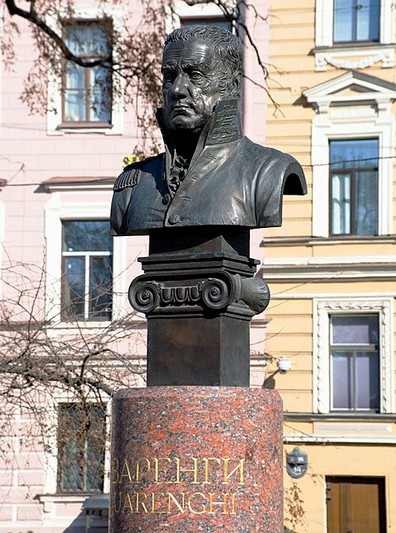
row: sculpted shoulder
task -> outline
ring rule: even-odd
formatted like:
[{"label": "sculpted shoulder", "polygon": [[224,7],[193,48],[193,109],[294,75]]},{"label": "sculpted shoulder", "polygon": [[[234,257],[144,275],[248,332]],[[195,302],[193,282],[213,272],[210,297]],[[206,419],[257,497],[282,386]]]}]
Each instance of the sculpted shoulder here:
[{"label": "sculpted shoulder", "polygon": [[272,183],[272,187],[280,187],[283,194],[292,195],[305,195],[307,192],[307,187],[304,172],[301,166],[294,157],[275,149],[257,144],[245,137],[246,163],[250,168],[259,174],[259,178],[265,178],[265,180]]},{"label": "sculpted shoulder", "polygon": [[145,160],[135,162],[127,166],[114,182],[113,191],[118,192],[127,188],[134,187],[138,184],[143,173],[151,174],[159,172],[158,170],[162,165],[164,155],[163,153],[158,155],[146,158]]}]

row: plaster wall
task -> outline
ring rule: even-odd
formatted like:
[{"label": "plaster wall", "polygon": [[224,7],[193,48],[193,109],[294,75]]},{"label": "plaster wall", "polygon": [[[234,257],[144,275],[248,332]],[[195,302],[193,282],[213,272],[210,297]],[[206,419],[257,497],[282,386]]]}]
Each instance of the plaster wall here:
[{"label": "plaster wall", "polygon": [[[35,315],[36,320],[45,319],[46,301],[51,285],[41,284],[40,278],[49,272],[59,281],[60,271],[60,222],[61,218],[107,218],[112,194],[111,180],[122,170],[124,156],[132,155],[137,140],[137,122],[132,106],[120,106],[117,132],[63,131],[48,126],[50,122],[45,114],[32,114],[20,97],[26,77],[33,63],[36,53],[28,25],[20,22],[20,36],[14,36],[16,63],[8,70],[2,62],[0,74],[0,178],[7,182],[0,192],[0,258],[2,270],[1,298],[9,303],[17,298],[21,290],[39,289],[40,308]],[[11,426],[5,416],[9,405],[1,405],[0,424],[5,424],[7,437],[2,443],[5,452],[0,455],[0,533],[86,533],[86,517],[82,507],[87,495],[56,495],[56,453],[49,453],[27,413],[16,411]],[[117,300],[120,314],[129,310],[126,294],[130,281],[142,272],[137,257],[147,254],[147,237],[116,238],[115,251],[115,266],[117,270]],[[246,134],[256,142],[263,143],[265,135],[266,99],[264,92],[253,83],[246,81],[244,85],[244,126]],[[263,61],[267,59],[268,22],[255,19],[251,9],[246,16]],[[72,188],[42,186],[53,178],[84,180],[84,178],[103,178],[108,185]],[[145,15],[142,2],[121,2],[120,10],[131,26],[140,26]],[[257,356],[264,353],[265,322],[259,320],[252,328],[252,349]],[[247,75],[255,81],[263,81],[251,47],[246,49],[245,64]],[[252,386],[262,386],[265,376],[265,366],[260,358],[255,358],[252,363]],[[141,320],[135,348],[136,356],[145,355],[144,324]],[[259,229],[252,238],[252,257],[261,257],[260,243],[262,234]],[[73,333],[73,327],[53,328],[50,334],[59,338]],[[260,0],[255,7],[266,15],[269,8],[269,0]],[[92,531],[105,532],[105,521],[99,521]],[[95,2],[77,2],[79,8],[96,7]],[[27,320],[25,314],[15,314],[12,318],[17,321]],[[144,380],[137,380],[132,386],[144,386]],[[46,405],[47,399],[36,400]]]},{"label": "plaster wall", "polygon": [[[268,323],[265,350],[276,360],[268,367],[267,375],[273,375],[272,385],[281,393],[285,411],[284,437],[286,453],[298,445],[309,457],[309,470],[303,478],[292,480],[285,471],[286,496],[294,485],[304,513],[295,523],[290,521],[293,510],[286,502],[286,525],[294,532],[326,533],[326,476],[385,476],[387,517],[387,531],[391,531],[395,523],[395,481],[396,433],[394,419],[395,391],[395,317],[393,305],[396,294],[395,264],[396,260],[396,239],[394,152],[390,156],[390,165],[387,171],[391,196],[388,226],[389,231],[375,237],[314,237],[315,231],[313,203],[327,194],[326,174],[322,184],[315,184],[317,197],[313,197],[314,165],[320,165],[327,158],[312,157],[316,142],[312,136],[321,123],[334,124],[334,131],[351,136],[364,136],[376,119],[364,118],[366,110],[357,108],[348,128],[347,107],[341,112],[330,109],[327,117],[320,115],[319,105],[309,104],[304,92],[343,75],[354,69],[360,74],[375,77],[379,85],[396,82],[395,69],[381,59],[360,61],[357,54],[364,55],[364,50],[358,47],[341,60],[351,65],[350,69],[331,66],[333,55],[341,52],[326,48],[324,52],[317,49],[320,28],[331,37],[331,21],[322,14],[332,8],[332,3],[312,0],[301,0],[291,3],[272,0],[270,14],[270,90],[276,105],[269,103],[267,118],[267,144],[295,156],[303,166],[308,184],[308,196],[286,199],[284,206],[284,222],[282,228],[266,230],[262,245],[264,256],[261,273],[270,286],[272,300],[265,314]],[[329,302],[329,314],[333,302],[349,302],[332,307],[340,312],[366,309],[385,301],[389,303],[388,332],[382,376],[388,375],[391,385],[387,390],[391,407],[388,414],[351,413],[342,415],[335,413],[320,413],[320,398],[329,393],[330,375],[324,376],[319,369],[324,344],[329,344],[329,336],[318,340],[318,301]],[[396,107],[391,100],[383,126],[390,124],[390,143],[394,138],[393,123]],[[395,10],[389,7],[385,17],[391,35],[389,43],[394,43]],[[284,374],[277,372],[277,359],[287,356],[292,364],[291,370]],[[393,59],[394,44],[385,45],[365,55],[379,58],[385,47]],[[320,53],[327,54],[330,62],[318,64]],[[354,91],[345,89],[345,97],[350,98]],[[344,121],[346,125],[343,131],[340,125]],[[353,94],[359,99],[358,90]]]}]

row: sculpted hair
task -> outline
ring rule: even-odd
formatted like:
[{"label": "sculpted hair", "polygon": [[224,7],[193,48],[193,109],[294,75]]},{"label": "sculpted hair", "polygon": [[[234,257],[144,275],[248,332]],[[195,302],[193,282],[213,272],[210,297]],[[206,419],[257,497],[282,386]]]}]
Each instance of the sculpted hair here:
[{"label": "sculpted hair", "polygon": [[194,25],[176,29],[166,37],[164,48],[170,43],[174,42],[187,41],[194,38],[208,41],[214,45],[215,58],[219,60],[221,68],[221,76],[219,82],[219,89],[222,97],[229,98],[240,98],[240,89],[243,72],[243,53],[242,46],[238,38],[230,32],[222,28],[209,25]]}]

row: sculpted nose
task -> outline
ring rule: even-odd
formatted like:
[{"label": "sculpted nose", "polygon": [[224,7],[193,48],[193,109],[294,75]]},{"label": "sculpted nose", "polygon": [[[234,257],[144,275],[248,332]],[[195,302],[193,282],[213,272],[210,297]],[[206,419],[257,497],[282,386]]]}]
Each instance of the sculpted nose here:
[{"label": "sculpted nose", "polygon": [[188,90],[188,81],[185,75],[181,73],[182,74],[178,74],[173,83],[170,90],[171,93],[173,97],[179,98],[187,96]]}]

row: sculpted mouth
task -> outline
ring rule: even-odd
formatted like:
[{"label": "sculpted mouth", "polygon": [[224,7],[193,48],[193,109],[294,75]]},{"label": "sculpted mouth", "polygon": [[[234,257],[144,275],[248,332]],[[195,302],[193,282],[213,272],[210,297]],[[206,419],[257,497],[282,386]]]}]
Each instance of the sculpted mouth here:
[{"label": "sculpted mouth", "polygon": [[193,113],[193,108],[191,106],[185,105],[178,105],[173,108],[173,112],[176,114],[190,114],[192,111]]}]

